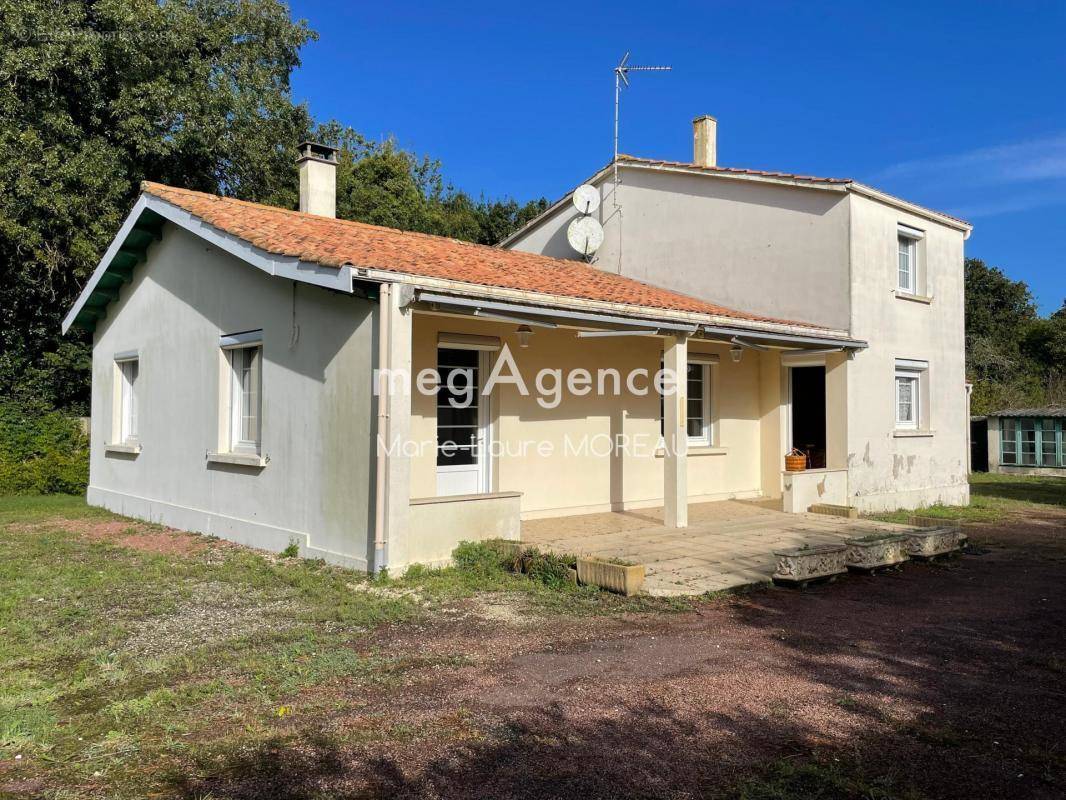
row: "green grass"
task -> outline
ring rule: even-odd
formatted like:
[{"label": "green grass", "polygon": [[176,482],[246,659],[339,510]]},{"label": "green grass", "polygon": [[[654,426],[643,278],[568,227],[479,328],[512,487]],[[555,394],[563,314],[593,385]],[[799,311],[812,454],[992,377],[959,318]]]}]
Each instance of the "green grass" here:
[{"label": "green grass", "polygon": [[1014,514],[1022,514],[1038,511],[1042,508],[1066,508],[1066,478],[1056,477],[1009,475],[989,473],[973,473],[970,478],[971,502],[969,506],[932,506],[916,511],[900,511],[871,515],[876,519],[892,522],[907,522],[910,517],[916,514],[923,516],[968,522],[996,522]]},{"label": "green grass", "polygon": [[898,775],[867,776],[859,764],[838,762],[826,763],[813,760],[797,761],[781,760],[768,766],[761,774],[740,784],[730,795],[740,800],[861,800],[925,800],[925,796],[905,784],[906,769],[901,768]]},{"label": "green grass", "polygon": [[362,691],[398,688],[412,671],[457,669],[469,663],[465,652],[417,656],[380,650],[368,644],[368,634],[382,625],[430,624],[456,603],[488,593],[504,593],[525,618],[689,609],[687,601],[610,595],[588,587],[552,586],[497,568],[414,569],[399,579],[377,579],[315,561],[276,558],[205,537],[188,537],[203,550],[186,556],[123,548],[112,539],[83,535],[96,523],[127,524],[129,532],[167,534],[160,528],[88,508],[82,499],[59,496],[0,497],[0,783],[17,754],[19,778],[34,777],[74,798],[106,787],[107,797],[144,797],[167,776],[262,741],[336,713]]}]

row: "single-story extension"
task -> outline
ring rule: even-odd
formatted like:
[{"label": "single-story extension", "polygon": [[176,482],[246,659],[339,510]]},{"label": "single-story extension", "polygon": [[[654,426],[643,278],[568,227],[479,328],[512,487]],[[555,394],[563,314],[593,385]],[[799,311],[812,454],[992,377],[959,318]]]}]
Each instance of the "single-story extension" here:
[{"label": "single-story extension", "polygon": [[1066,406],[1050,405],[1045,407],[1005,409],[987,414],[987,453],[988,471],[1011,474],[1066,476],[1066,449],[1064,441],[1064,429],[1066,425]]}]

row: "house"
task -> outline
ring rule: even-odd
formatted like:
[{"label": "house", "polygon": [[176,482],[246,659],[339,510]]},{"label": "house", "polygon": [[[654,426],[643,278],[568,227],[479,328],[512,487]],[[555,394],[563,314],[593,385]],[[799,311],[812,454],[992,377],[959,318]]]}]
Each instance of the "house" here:
[{"label": "house", "polygon": [[[782,371],[778,390],[781,443],[763,440],[761,491],[770,493],[780,467],[780,452],[794,446],[813,455],[816,465],[846,476],[847,503],[865,512],[968,502],[968,395],[964,370],[963,247],[972,229],[966,222],[892,196],[853,180],[717,166],[717,121],[705,115],[693,121],[693,162],[681,163],[622,156],[586,180],[601,196],[597,216],[605,235],[594,262],[597,269],[772,317],[805,320],[869,345],[851,354],[774,351],[760,356],[763,369]],[[501,244],[509,249],[560,257],[570,255],[565,232],[575,213],[568,194]]]},{"label": "house", "polygon": [[[326,146],[302,143],[299,213],[148,182],[63,324],[94,332],[89,502],[124,514],[279,551],[294,541],[302,554],[366,570],[445,561],[459,540],[520,535],[522,520],[660,507],[668,527],[685,528],[689,502],[762,497],[797,512],[819,501],[871,509],[967,502],[962,315],[962,243],[969,225],[848,181],[624,159],[591,179],[604,198],[600,213],[608,241],[591,265],[558,247],[558,229],[579,213],[564,199],[498,249],[335,219],[335,153]],[[783,455],[795,445],[805,453],[811,470],[783,473]],[[707,128],[697,128],[697,142],[708,151]]]},{"label": "house", "polygon": [[987,414],[987,468],[989,472],[1030,475],[1066,476],[1066,443],[1063,438],[1066,425],[1066,406],[1050,405],[1045,407],[1005,409]]}]

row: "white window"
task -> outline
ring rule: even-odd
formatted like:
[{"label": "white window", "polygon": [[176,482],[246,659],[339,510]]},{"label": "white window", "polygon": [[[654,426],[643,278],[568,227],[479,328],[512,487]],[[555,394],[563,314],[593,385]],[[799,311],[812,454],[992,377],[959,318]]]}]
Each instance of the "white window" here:
[{"label": "white window", "polygon": [[923,394],[926,390],[924,379],[928,366],[928,362],[898,359],[896,363],[895,376],[895,399],[896,429],[915,430],[925,427]]},{"label": "white window", "polygon": [[138,414],[137,381],[139,370],[139,358],[124,358],[116,362],[120,380],[119,420],[120,420],[119,442],[136,442],[138,438]]},{"label": "white window", "polygon": [[686,413],[688,442],[692,445],[709,446],[713,443],[713,433],[711,413],[711,363],[699,361],[690,361],[687,366],[687,406]]},{"label": "white window", "polygon": [[262,345],[261,330],[223,337],[222,342],[230,369],[229,406],[229,445],[232,452],[259,453],[261,448],[262,370]]},{"label": "white window", "polygon": [[[712,367],[715,362],[708,357],[690,354],[687,366],[686,395],[686,431],[688,444],[694,446],[710,446],[714,444],[714,432],[712,414]],[[660,434],[665,436],[664,398],[660,395]]]},{"label": "white window", "polygon": [[896,424],[898,428],[911,429],[917,429],[920,410],[919,376],[915,374],[897,372],[896,379]]},{"label": "white window", "polygon": [[924,235],[921,231],[900,225],[898,229],[898,277],[897,284],[900,291],[910,294],[917,294],[919,286],[919,244]]}]

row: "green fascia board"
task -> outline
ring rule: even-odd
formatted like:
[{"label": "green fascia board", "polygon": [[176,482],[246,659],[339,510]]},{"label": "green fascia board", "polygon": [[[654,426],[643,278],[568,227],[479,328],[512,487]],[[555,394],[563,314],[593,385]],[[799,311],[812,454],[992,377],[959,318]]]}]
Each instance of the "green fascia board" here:
[{"label": "green fascia board", "polygon": [[117,289],[131,280],[131,270],[108,270],[101,278],[98,287],[104,289]]},{"label": "green fascia board", "polygon": [[74,323],[79,327],[90,331],[94,330],[96,321],[106,316],[106,306],[119,297],[119,288],[123,284],[131,281],[134,268],[147,259],[147,249],[153,242],[161,240],[163,227],[165,220],[162,216],[150,210],[145,210],[125,239],[94,290],[90,295],[87,304],[75,318]]},{"label": "green fascia board", "polygon": [[128,234],[126,239],[121,249],[128,251],[143,250],[156,239],[155,235],[152,231],[137,227],[134,227]]}]

